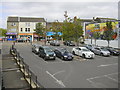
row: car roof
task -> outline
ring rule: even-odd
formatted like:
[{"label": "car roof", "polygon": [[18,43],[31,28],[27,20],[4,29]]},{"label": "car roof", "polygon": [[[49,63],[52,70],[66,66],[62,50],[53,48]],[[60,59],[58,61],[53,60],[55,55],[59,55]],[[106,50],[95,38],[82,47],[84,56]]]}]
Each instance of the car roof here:
[{"label": "car roof", "polygon": [[82,49],[88,49],[85,47],[78,47]]}]

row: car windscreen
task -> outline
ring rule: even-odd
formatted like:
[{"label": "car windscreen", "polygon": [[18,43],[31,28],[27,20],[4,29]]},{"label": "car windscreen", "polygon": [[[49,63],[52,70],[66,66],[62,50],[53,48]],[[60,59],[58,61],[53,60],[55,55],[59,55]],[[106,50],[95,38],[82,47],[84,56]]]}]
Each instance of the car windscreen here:
[{"label": "car windscreen", "polygon": [[63,53],[69,53],[69,51],[65,49],[64,49],[59,50]]},{"label": "car windscreen", "polygon": [[53,52],[53,50],[49,48],[45,48],[45,52]]},{"label": "car windscreen", "polygon": [[101,48],[101,50],[105,51],[109,51],[105,48]]},{"label": "car windscreen", "polygon": [[86,49],[82,49],[82,51],[91,51],[87,49]]}]

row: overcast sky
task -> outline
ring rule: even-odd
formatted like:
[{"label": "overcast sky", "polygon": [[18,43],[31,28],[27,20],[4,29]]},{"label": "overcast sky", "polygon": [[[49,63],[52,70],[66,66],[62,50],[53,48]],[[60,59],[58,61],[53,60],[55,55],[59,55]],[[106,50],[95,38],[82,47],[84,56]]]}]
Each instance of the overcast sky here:
[{"label": "overcast sky", "polygon": [[6,28],[6,21],[8,16],[22,16],[37,17],[46,18],[44,19],[50,22],[57,20],[62,21],[64,20],[64,11],[66,11],[68,12],[68,16],[72,18],[75,16],[82,19],[84,18],[91,19],[94,17],[101,17],[114,18],[118,19],[118,1],[120,0],[114,0],[116,1],[110,0],[106,0],[106,3],[105,0],[99,0],[96,2],[93,0],[89,2],[87,2],[88,0],[83,1],[85,2],[81,2],[76,0],[68,1],[64,0],[59,0],[59,2],[52,0],[53,1],[44,0],[46,1],[41,0],[41,2],[40,2],[37,0],[35,1],[37,2],[33,2],[33,0],[29,0],[29,2],[22,1],[22,0],[19,2],[15,0],[12,0],[12,2],[8,2],[8,0],[4,0],[4,2],[0,3],[0,13],[2,13],[2,15],[0,15],[0,28]]}]

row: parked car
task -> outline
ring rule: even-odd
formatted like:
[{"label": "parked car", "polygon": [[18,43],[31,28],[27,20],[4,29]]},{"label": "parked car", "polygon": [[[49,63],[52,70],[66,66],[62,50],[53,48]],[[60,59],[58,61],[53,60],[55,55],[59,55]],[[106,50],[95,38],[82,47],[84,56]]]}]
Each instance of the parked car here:
[{"label": "parked car", "polygon": [[60,46],[60,42],[57,40],[52,40],[54,41],[50,41],[50,45],[55,46]]},{"label": "parked car", "polygon": [[116,56],[120,55],[120,52],[114,48],[110,47],[106,47],[106,48],[110,53],[112,55],[118,55]]},{"label": "parked car", "polygon": [[32,47],[32,52],[35,52],[33,53],[38,54],[39,52],[39,47],[41,47],[41,45],[37,44],[33,44]]},{"label": "parked car", "polygon": [[15,42],[25,42],[23,39],[19,38],[15,40],[17,41]]},{"label": "parked car", "polygon": [[63,48],[58,48],[60,49],[55,49],[55,51],[54,51],[57,57],[61,58],[63,60],[72,60],[73,58],[72,52],[71,54],[67,49]]},{"label": "parked car", "polygon": [[110,53],[106,48],[102,47],[97,47],[93,49],[93,52],[98,55],[105,56],[110,56]]},{"label": "parked car", "polygon": [[56,55],[52,49],[50,47],[46,46],[43,46],[39,47],[39,54],[38,52],[39,57],[45,58],[43,59],[45,60],[51,60],[51,59],[55,60],[56,56]]},{"label": "parked car", "polygon": [[83,46],[85,47],[91,51],[93,52],[93,50],[96,46],[97,45],[87,44]]},{"label": "parked car", "polygon": [[82,56],[80,57],[87,58],[94,58],[95,56],[95,54],[85,47],[76,47],[72,49],[72,53],[75,55]]},{"label": "parked car", "polygon": [[69,46],[75,46],[75,44],[71,41],[64,41],[63,44]]}]

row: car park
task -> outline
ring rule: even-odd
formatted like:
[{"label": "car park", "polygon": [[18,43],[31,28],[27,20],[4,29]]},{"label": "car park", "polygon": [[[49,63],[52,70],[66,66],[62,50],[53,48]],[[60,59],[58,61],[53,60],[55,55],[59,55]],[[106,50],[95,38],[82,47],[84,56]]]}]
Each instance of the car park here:
[{"label": "car park", "polygon": [[72,49],[72,53],[75,55],[82,56],[80,57],[87,58],[94,58],[95,56],[95,54],[85,47],[76,47]]},{"label": "car park", "polygon": [[110,52],[104,47],[95,47],[93,50],[94,54],[100,55],[103,56],[110,56]]},{"label": "car park", "polygon": [[110,53],[112,55],[118,55],[116,56],[120,55],[120,52],[114,48],[110,47],[106,47],[106,48]]},{"label": "car park", "polygon": [[54,41],[50,41],[50,45],[55,46],[60,46],[60,42],[57,40],[52,40]]},{"label": "car park", "polygon": [[56,55],[52,49],[50,47],[46,46],[43,46],[39,47],[39,52],[38,53],[39,57],[45,58],[43,59],[45,60],[55,60],[56,56]]},{"label": "car park", "polygon": [[41,47],[41,45],[37,44],[33,44],[32,47],[32,52],[35,52],[33,53],[38,54],[39,52],[39,47]]},{"label": "car park", "polygon": [[69,46],[75,46],[75,44],[71,41],[64,41],[63,44]]},{"label": "car park", "polygon": [[63,48],[58,48],[60,49],[55,49],[54,51],[57,57],[61,58],[63,60],[72,60],[73,58],[72,52],[71,54],[67,49]]}]

